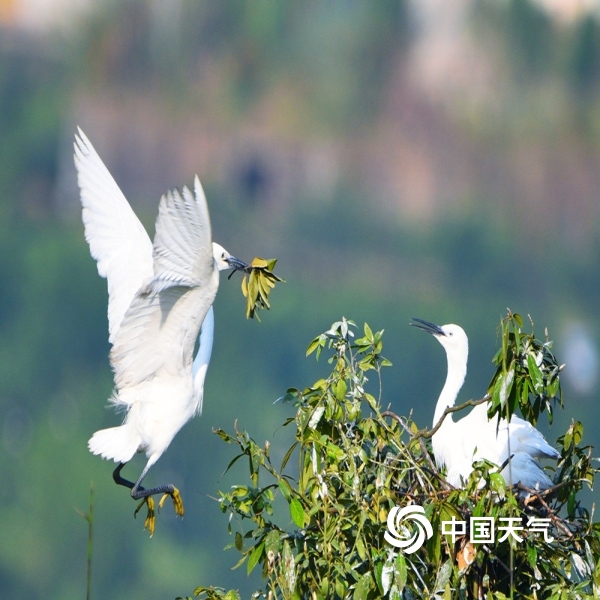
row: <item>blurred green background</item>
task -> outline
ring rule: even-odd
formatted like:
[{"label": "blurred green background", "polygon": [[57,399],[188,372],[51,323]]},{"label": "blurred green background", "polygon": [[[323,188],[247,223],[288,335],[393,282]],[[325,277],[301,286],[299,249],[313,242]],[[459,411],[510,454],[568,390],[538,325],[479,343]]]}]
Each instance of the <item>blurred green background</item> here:
[{"label": "blurred green background", "polygon": [[[221,477],[234,452],[210,432],[213,427],[247,429],[259,443],[269,438],[273,455],[287,451],[290,432],[279,427],[293,408],[272,403],[291,386],[303,388],[328,372],[328,364],[304,356],[309,341],[342,316],[385,330],[384,353],[395,365],[384,372],[384,403],[400,414],[412,413],[421,426],[429,424],[445,374],[444,352],[433,340],[408,326],[409,317],[462,324],[471,338],[470,370],[461,399],[481,397],[491,376],[498,323],[508,308],[532,316],[539,338],[547,326],[564,373],[565,409],[544,432],[553,442],[574,418],[584,422],[587,442],[600,446],[598,384],[600,229],[600,23],[592,2],[514,0],[446,3],[442,0],[283,3],[270,0],[172,1],[1,0],[0,13],[0,598],[68,600],[85,596],[87,524],[78,511],[87,513],[91,483],[94,487],[93,597],[129,600],[189,595],[197,584],[238,587],[245,595],[260,586],[260,575],[228,570],[239,558],[235,550],[221,551],[232,540],[214,497],[243,474],[242,466]],[[126,491],[111,482],[112,465],[88,454],[85,443],[93,430],[118,423],[119,417],[104,408],[113,383],[107,357],[106,289],[84,240],[72,154],[75,126],[82,126],[151,233],[159,198],[170,186],[190,184],[198,172],[208,197],[215,238],[239,258],[278,257],[277,273],[287,280],[272,293],[272,309],[258,322],[245,320],[239,276],[223,280],[215,306],[217,330],[202,416],[187,425],[151,472],[147,483],[174,482],[185,500],[185,520],[175,520],[170,504],[159,514],[155,536],[149,539]],[[135,479],[145,462],[139,457],[123,473]]]}]

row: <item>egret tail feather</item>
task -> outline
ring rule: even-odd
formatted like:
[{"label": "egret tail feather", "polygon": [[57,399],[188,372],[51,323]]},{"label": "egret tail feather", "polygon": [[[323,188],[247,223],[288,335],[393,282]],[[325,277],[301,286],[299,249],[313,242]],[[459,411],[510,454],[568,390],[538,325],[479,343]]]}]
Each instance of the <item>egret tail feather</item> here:
[{"label": "egret tail feather", "polygon": [[139,436],[134,433],[126,424],[121,426],[104,429],[95,432],[88,442],[88,448],[93,454],[101,456],[106,459],[112,459],[116,462],[126,463],[132,458],[139,448],[140,442]]}]

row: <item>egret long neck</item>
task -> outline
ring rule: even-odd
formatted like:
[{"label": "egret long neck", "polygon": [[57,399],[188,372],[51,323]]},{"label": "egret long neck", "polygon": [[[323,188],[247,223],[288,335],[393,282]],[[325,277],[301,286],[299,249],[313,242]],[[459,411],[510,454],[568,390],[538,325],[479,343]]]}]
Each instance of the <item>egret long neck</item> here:
[{"label": "egret long neck", "polygon": [[441,417],[446,408],[454,405],[459,392],[465,380],[467,369],[467,361],[468,355],[466,354],[447,351],[447,355],[448,371],[445,383],[437,403],[433,421],[434,427]]},{"label": "egret long neck", "polygon": [[203,392],[204,382],[211,356],[214,334],[214,313],[212,305],[211,305],[205,317],[200,330],[198,351],[192,365],[193,385],[198,404],[195,411],[200,414],[202,410]]}]

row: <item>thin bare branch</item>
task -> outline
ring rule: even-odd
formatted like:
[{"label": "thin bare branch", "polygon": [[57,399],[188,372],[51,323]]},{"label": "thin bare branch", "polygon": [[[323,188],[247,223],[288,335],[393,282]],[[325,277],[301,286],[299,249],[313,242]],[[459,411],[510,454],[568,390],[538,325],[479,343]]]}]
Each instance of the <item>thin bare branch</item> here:
[{"label": "thin bare branch", "polygon": [[568,527],[564,524],[562,519],[556,515],[555,511],[547,504],[543,497],[544,496],[563,486],[559,484],[541,492],[518,483],[516,486],[519,490],[524,491],[537,499],[547,511],[549,517],[557,528],[562,530],[568,538],[573,538],[573,534]]},{"label": "thin bare branch", "polygon": [[[424,440],[424,435],[417,438],[423,455],[429,464],[432,474],[444,483],[446,483],[443,477],[440,476],[439,471],[431,459],[430,454],[425,445]],[[397,421],[411,437],[415,437],[416,435],[406,424],[403,418],[392,411],[388,410],[381,413],[383,417],[389,417]]]},{"label": "thin bare branch", "polygon": [[390,410],[387,410],[381,413],[383,417],[391,417],[399,423],[411,437],[429,439],[438,431],[447,415],[457,412],[469,407],[474,407],[489,401],[490,397],[491,396],[487,395],[482,398],[477,400],[468,400],[461,404],[449,407],[444,410],[442,416],[433,428],[429,431],[427,428],[421,429],[415,432],[409,429],[402,418]]}]

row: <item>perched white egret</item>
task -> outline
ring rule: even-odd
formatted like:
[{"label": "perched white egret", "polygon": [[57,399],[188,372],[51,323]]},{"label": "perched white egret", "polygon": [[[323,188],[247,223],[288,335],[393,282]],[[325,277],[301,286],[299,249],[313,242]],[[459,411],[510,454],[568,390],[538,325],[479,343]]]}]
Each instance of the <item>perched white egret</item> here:
[{"label": "perched white egret", "polygon": [[[145,489],[141,484],[149,469],[165,451],[181,427],[202,409],[204,381],[212,349],[214,321],[212,306],[219,284],[219,271],[227,269],[246,269],[246,264],[233,257],[222,246],[211,242],[211,228],[207,204],[199,179],[195,178],[193,194],[187,187],[169,192],[161,198],[153,243],[103,162],[81,129],[75,137],[75,162],[81,194],[85,235],[101,276],[107,279],[109,297],[108,304],[109,341],[112,345],[110,360],[114,372],[115,390],[110,403],[126,412],[122,425],[95,432],[87,444],[91,452],[119,463],[113,474],[116,483],[129,487],[133,498],[142,500],[148,504],[147,526],[154,530],[154,495],[162,493],[161,506],[168,494],[172,498],[177,514],[183,515],[183,506],[178,490],[171,484]],[[135,483],[122,478],[121,469],[138,452],[145,452],[149,460]],[[194,361],[192,353],[200,330],[199,348]]]},{"label": "perched white egret", "polygon": [[[447,472],[447,482],[456,487],[460,487],[473,470],[473,462],[485,459],[498,466],[504,466],[501,472],[507,484],[518,484],[540,490],[549,489],[553,484],[536,459],[541,458],[559,459],[560,455],[556,449],[549,445],[541,433],[528,422],[514,415],[509,422],[502,418],[498,424],[497,419],[489,420],[487,413],[488,406],[484,403],[474,407],[470,413],[455,422],[451,413],[446,416],[441,426],[432,438],[433,451],[438,467],[446,466]],[[437,424],[447,407],[453,406],[466,377],[468,354],[468,339],[461,326],[450,324],[441,326],[419,319],[413,319],[412,325],[432,334],[446,350],[448,368],[447,377],[435,409],[433,425]]]}]

